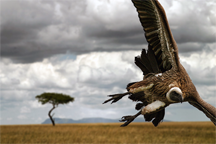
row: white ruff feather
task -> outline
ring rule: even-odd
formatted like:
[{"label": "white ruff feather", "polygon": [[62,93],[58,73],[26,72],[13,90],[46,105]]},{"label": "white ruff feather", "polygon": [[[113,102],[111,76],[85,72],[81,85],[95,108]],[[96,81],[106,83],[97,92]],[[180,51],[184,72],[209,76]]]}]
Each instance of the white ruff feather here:
[{"label": "white ruff feather", "polygon": [[152,83],[146,86],[142,86],[137,88],[131,89],[130,88],[130,92],[135,93],[137,93],[148,89],[153,88],[151,87],[155,84]]},{"label": "white ruff feather", "polygon": [[154,103],[149,104],[144,108],[142,109],[142,113],[143,115],[149,113],[153,112],[160,108],[165,106],[165,103],[161,101],[157,100],[153,102]]}]

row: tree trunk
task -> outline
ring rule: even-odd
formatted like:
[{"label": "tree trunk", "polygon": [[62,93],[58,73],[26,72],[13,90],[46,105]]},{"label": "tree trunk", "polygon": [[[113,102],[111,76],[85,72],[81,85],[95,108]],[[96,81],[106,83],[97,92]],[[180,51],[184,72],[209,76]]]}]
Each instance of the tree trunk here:
[{"label": "tree trunk", "polygon": [[55,125],[55,123],[51,115],[51,112],[55,109],[55,105],[53,105],[53,108],[49,111],[48,116],[49,116],[51,121],[53,125],[54,127]]}]

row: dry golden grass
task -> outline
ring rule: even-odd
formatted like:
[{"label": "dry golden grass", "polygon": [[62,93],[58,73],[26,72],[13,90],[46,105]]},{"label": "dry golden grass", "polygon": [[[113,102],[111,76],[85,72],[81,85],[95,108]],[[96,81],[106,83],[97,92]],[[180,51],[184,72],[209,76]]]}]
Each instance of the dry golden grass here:
[{"label": "dry golden grass", "polygon": [[215,126],[210,122],[162,122],[159,126],[155,128],[151,123],[133,123],[126,127],[119,127],[121,123],[113,124],[58,124],[54,127],[51,125],[21,125],[5,126],[1,126],[1,143],[64,143],[121,143],[195,143],[193,144],[206,143],[204,144],[210,143],[215,144],[216,142],[215,136],[216,136]]}]

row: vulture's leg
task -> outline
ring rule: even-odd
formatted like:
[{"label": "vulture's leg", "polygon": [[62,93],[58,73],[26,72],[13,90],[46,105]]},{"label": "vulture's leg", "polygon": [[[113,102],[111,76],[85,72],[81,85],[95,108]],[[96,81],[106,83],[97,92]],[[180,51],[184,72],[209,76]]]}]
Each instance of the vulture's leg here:
[{"label": "vulture's leg", "polygon": [[118,101],[119,100],[124,96],[128,95],[129,93],[130,95],[130,92],[126,92],[126,93],[119,94],[109,95],[109,97],[113,97],[105,101],[104,101],[103,105],[104,104],[112,100],[111,104]]},{"label": "vulture's leg", "polygon": [[[133,116],[123,116],[122,119],[120,120],[120,122],[125,122],[123,125],[121,125],[121,127],[124,127],[131,123],[135,118],[142,114],[141,113],[142,111],[139,111],[136,115],[133,115]],[[126,121],[126,122],[125,121]]]}]

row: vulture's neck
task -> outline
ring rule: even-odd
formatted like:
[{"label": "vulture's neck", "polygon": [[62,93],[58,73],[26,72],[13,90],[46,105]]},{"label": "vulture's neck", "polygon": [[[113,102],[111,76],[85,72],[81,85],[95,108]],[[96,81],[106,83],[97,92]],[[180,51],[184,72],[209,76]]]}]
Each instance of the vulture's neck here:
[{"label": "vulture's neck", "polygon": [[196,94],[197,95],[191,95],[190,100],[188,102],[195,107],[204,113],[214,124],[216,127],[216,108],[203,100],[199,95],[197,91]]},{"label": "vulture's neck", "polygon": [[216,116],[216,108],[210,104],[204,101],[199,95],[198,93],[196,97],[195,98],[195,99],[197,102],[198,103],[205,109],[211,113],[215,118]]}]

